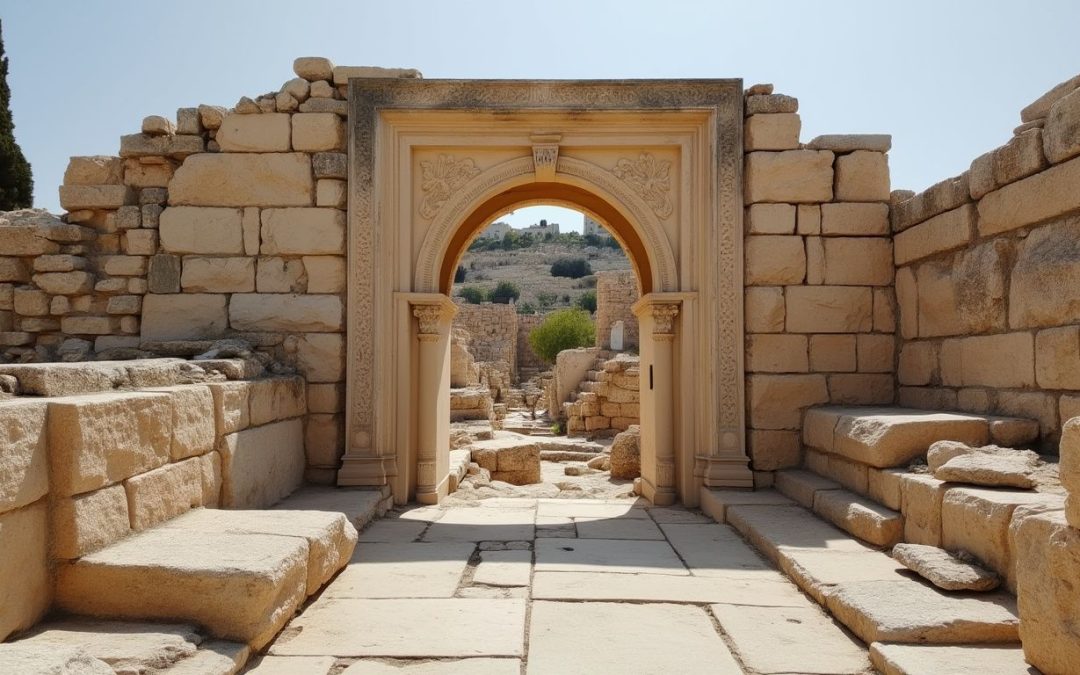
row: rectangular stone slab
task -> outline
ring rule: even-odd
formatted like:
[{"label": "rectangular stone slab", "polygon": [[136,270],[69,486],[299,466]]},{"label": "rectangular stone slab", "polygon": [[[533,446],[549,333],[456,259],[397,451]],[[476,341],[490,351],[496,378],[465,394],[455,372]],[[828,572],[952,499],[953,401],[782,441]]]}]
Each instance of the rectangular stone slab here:
[{"label": "rectangular stone slab", "polygon": [[1030,668],[1024,658],[1023,650],[1019,646],[975,645],[921,645],[887,644],[877,642],[870,645],[870,657],[873,664],[883,675],[906,675],[910,673],[929,673],[955,675],[1012,675],[1030,673]]},{"label": "rectangular stone slab", "polygon": [[733,605],[782,606],[800,607],[806,605],[807,599],[778,572],[773,571],[773,577],[756,579],[739,579],[716,577],[679,576],[655,574],[614,575],[603,572],[539,572],[534,575],[532,593],[533,599],[577,601],[581,600],[598,601],[699,603],[720,603]]},{"label": "rectangular stone slab", "polygon": [[445,543],[439,544],[417,543],[365,543],[356,550],[352,561],[324,592],[325,597],[344,598],[451,598],[456,591],[475,547],[472,543]]},{"label": "rectangular stone slab", "polygon": [[214,533],[160,528],[144,532],[60,568],[57,575],[57,606],[68,611],[93,616],[191,621],[204,627],[216,638],[243,641],[258,650],[282,628],[305,597],[308,551],[307,540],[299,537],[250,534]]},{"label": "rectangular stone slab", "polygon": [[587,572],[603,571],[609,573],[640,574],[645,573],[687,576],[689,572],[667,543],[654,541],[548,538],[537,540],[535,544],[535,571],[552,571]]}]

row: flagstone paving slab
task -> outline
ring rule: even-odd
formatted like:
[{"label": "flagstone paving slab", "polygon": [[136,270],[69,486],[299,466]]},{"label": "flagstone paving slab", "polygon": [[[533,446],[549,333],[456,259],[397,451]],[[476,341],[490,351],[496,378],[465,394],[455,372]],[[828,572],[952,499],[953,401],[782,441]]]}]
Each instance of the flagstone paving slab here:
[{"label": "flagstone paving slab", "polygon": [[257,661],[254,667],[246,671],[246,675],[326,675],[334,665],[336,658],[329,656],[264,656],[261,660]]},{"label": "flagstone paving slab", "polygon": [[530,582],[532,565],[532,552],[528,550],[507,550],[505,551],[486,551],[481,554],[481,563],[477,566],[473,579],[474,583],[496,586],[528,586]]},{"label": "flagstone paving slab", "polygon": [[329,598],[324,596],[305,610],[282,634],[270,649],[272,655],[327,655],[339,657],[378,657],[419,658],[497,656],[519,657],[523,655],[526,606],[525,599],[377,599]]},{"label": "flagstone paving slab", "polygon": [[358,545],[351,562],[324,592],[325,597],[348,598],[391,598],[452,597],[456,591],[474,548],[471,544],[372,544]]},{"label": "flagstone paving slab", "polygon": [[662,526],[662,530],[670,543],[695,576],[709,576],[751,578],[761,577],[770,578],[780,578],[779,574],[770,563],[755,552],[731,526],[715,524],[671,524]]},{"label": "flagstone paving slab", "polygon": [[534,575],[532,593],[533,599],[690,603],[721,603],[739,605],[783,606],[802,607],[808,602],[795,586],[778,575],[775,581],[769,581],[668,575],[664,574],[612,574],[604,572],[539,572]]},{"label": "flagstone paving slab", "polygon": [[534,539],[534,513],[532,509],[467,507],[463,508],[448,509],[427,531],[421,539],[425,542],[463,542],[529,540]]},{"label": "flagstone paving slab", "polygon": [[576,518],[577,537],[582,538],[613,539],[664,540],[664,535],[651,519],[627,518],[608,518],[590,519]]},{"label": "flagstone paving slab", "polygon": [[632,574],[637,573],[667,574],[685,576],[690,574],[667,542],[652,541],[552,538],[536,540],[536,571],[597,572]]},{"label": "flagstone paving slab", "polygon": [[537,516],[558,516],[576,518],[649,518],[647,510],[636,503],[629,501],[618,503],[597,501],[559,500],[542,500],[537,504]]},{"label": "flagstone paving slab", "polygon": [[519,675],[521,666],[518,659],[497,659],[476,658],[470,659],[409,662],[397,661],[390,663],[371,660],[360,660],[343,670],[342,675],[514,675]]},{"label": "flagstone paving slab", "polygon": [[359,539],[359,543],[405,543],[414,542],[427,528],[429,524],[425,521],[401,520],[388,520],[384,519],[373,523],[361,533]]}]

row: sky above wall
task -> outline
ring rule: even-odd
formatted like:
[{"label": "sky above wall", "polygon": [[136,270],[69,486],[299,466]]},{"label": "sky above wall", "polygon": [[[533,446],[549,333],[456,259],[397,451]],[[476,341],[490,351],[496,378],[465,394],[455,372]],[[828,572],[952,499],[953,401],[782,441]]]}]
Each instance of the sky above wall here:
[{"label": "sky above wall", "polygon": [[[240,98],[277,90],[292,76],[292,59],[302,55],[327,56],[337,64],[416,67],[428,78],[743,78],[745,85],[766,81],[799,100],[804,142],[823,133],[892,133],[891,163],[893,187],[919,190],[967,169],[973,158],[1007,141],[1019,120],[1019,110],[1055,84],[1080,72],[1080,4],[1074,0],[1004,2],[999,0],[832,1],[549,0],[361,1],[230,0],[203,6],[123,0],[79,2],[0,0],[16,136],[34,170],[36,205],[59,212],[57,192],[69,155],[116,154],[120,135],[137,132],[143,117],[204,103],[231,106]],[[562,211],[515,213],[515,228],[544,217],[572,227]]]}]

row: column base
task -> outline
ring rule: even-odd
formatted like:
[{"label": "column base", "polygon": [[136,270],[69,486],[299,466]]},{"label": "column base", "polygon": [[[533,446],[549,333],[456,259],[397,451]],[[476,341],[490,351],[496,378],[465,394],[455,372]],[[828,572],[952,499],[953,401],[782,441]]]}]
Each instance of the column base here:
[{"label": "column base", "polygon": [[418,503],[425,505],[438,505],[449,493],[449,476],[446,476],[437,486],[424,488],[418,487],[415,499]]},{"label": "column base", "polygon": [[641,481],[641,496],[650,501],[653,506],[669,506],[674,505],[677,501],[677,496],[673,489],[669,488],[658,488],[642,476]]},{"label": "column base", "polygon": [[342,465],[337,474],[337,485],[343,487],[350,486],[381,487],[389,484],[389,477],[396,474],[396,460],[391,457],[374,457],[350,456],[346,454],[342,459]]},{"label": "column base", "polygon": [[718,457],[700,457],[705,463],[703,475],[703,486],[710,488],[754,488],[753,475],[748,465],[749,461],[746,457],[734,457],[730,458]]}]

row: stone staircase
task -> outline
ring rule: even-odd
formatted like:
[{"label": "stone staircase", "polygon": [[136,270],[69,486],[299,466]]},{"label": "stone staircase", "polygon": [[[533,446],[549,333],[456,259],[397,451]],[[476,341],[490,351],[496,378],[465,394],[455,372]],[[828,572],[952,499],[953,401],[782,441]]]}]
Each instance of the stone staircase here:
[{"label": "stone staircase", "polygon": [[[1009,527],[1014,511],[1061,508],[1061,495],[1027,490],[981,488],[943,482],[908,468],[937,440],[957,440],[973,445],[1020,446],[1037,440],[1038,426],[1032,420],[893,408],[830,408],[809,409],[802,428],[806,450],[803,467],[776,472],[773,488],[751,492],[712,490],[703,491],[702,509],[719,521],[730,524],[854,634],[870,645],[873,664],[884,673],[947,672],[1025,672],[1021,650],[1014,574],[1009,548]],[[904,540],[969,554],[1001,576],[1003,588],[990,592],[942,591],[892,558],[888,550]],[[995,661],[987,657],[985,645],[994,644]]]}]

